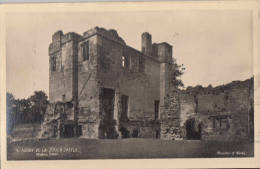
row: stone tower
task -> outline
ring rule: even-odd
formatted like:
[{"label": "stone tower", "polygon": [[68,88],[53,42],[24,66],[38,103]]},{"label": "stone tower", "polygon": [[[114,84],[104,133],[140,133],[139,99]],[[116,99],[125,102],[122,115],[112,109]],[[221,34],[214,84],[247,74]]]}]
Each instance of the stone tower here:
[{"label": "stone tower", "polygon": [[78,45],[78,41],[81,36],[75,33],[68,33],[64,35],[62,31],[57,31],[52,37],[52,42],[49,47],[49,64],[50,62],[49,69],[49,94],[51,103],[58,102],[69,102],[73,104],[73,114],[72,112],[66,120],[73,126],[74,130],[74,136],[78,135],[77,134],[78,102]]}]

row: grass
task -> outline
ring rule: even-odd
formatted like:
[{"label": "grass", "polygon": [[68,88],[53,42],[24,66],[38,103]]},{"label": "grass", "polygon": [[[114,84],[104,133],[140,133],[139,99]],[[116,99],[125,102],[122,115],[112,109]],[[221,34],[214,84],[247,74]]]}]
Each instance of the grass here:
[{"label": "grass", "polygon": [[72,159],[123,159],[152,158],[202,158],[209,157],[207,158],[218,157],[253,157],[253,143],[227,142],[185,140],[181,141],[162,140],[150,139],[132,139],[104,140],[84,139],[70,138],[72,139],[50,140],[42,140],[38,141],[34,140],[11,143],[8,144],[8,149],[7,160],[39,160]]}]

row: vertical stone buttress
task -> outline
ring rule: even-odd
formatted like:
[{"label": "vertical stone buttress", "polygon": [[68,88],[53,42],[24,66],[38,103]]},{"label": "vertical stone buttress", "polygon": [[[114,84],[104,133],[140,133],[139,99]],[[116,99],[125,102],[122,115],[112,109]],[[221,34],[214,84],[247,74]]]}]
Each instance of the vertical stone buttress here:
[{"label": "vertical stone buttress", "polygon": [[162,139],[173,140],[181,139],[180,120],[180,105],[178,91],[172,85],[171,79],[172,63],[172,46],[167,43],[162,43],[158,44],[153,44],[154,49],[156,46],[157,56],[157,57],[160,62],[160,123],[161,121],[160,128],[160,138]]},{"label": "vertical stone buttress", "polygon": [[[157,45],[158,57],[157,55],[159,62],[160,60],[160,107],[164,107],[165,103],[165,98],[169,92],[170,90],[171,77],[170,71],[171,73],[172,59],[172,46],[166,43],[161,43]],[[160,113],[161,115],[161,112]]]}]

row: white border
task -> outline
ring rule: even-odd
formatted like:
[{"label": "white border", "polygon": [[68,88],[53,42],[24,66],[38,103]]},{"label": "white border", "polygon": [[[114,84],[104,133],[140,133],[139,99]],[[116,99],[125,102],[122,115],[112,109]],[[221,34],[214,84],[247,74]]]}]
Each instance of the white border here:
[{"label": "white border", "polygon": [[[1,66],[1,145],[1,163],[2,169],[67,169],[106,168],[121,168],[185,168],[221,168],[260,167],[260,156],[259,152],[260,148],[260,137],[259,112],[260,100],[258,86],[260,86],[260,75],[259,71],[260,59],[259,44],[260,37],[259,30],[260,26],[259,19],[259,1],[215,1],[211,2],[205,1],[194,2],[186,1],[181,2],[113,2],[91,3],[62,3],[28,4],[6,4],[0,6],[1,27],[0,32],[1,44],[0,42]],[[201,158],[169,159],[158,159],[136,160],[66,160],[22,161],[6,161],[6,121],[5,104],[6,86],[5,82],[6,76],[5,72],[6,68],[5,49],[5,12],[65,12],[67,13],[77,11],[77,12],[92,11],[151,11],[170,10],[252,10],[253,28],[253,46],[254,64],[255,86],[255,158]]]}]

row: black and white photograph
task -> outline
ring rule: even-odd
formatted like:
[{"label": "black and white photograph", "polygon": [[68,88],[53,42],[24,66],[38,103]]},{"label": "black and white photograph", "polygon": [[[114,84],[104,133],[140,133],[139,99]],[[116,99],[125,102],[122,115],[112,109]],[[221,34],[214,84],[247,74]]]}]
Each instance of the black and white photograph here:
[{"label": "black and white photograph", "polygon": [[[93,6],[98,10],[73,10],[73,4],[68,11],[44,11],[38,4],[39,12],[28,5],[28,10],[11,10],[5,13],[6,95],[6,161],[49,160],[138,159],[218,158],[255,158],[254,119],[255,115],[254,102],[254,32],[253,11],[249,9],[200,9],[192,10],[171,8],[171,3],[161,10],[147,7],[144,1],[141,8],[132,9],[131,5],[114,3],[117,10],[100,10],[98,4],[84,4],[88,9]],[[151,2],[153,7],[160,6],[160,2]]]}]

